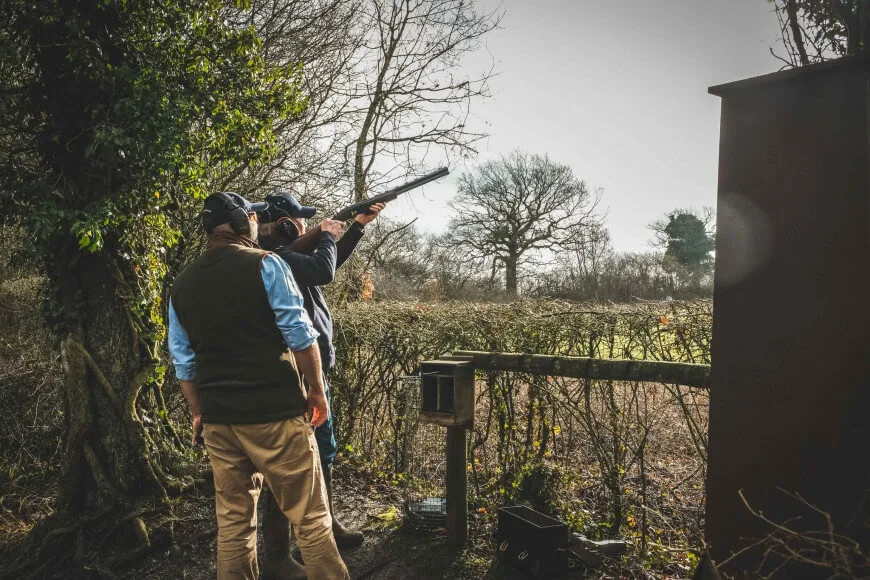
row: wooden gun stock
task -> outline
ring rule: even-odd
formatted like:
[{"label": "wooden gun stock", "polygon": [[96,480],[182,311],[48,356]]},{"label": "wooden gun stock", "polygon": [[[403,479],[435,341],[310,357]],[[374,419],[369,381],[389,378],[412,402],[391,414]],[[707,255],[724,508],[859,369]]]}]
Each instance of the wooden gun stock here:
[{"label": "wooden gun stock", "polygon": [[295,239],[288,247],[289,250],[297,253],[310,254],[317,248],[321,238],[321,230],[319,225],[318,225]]}]

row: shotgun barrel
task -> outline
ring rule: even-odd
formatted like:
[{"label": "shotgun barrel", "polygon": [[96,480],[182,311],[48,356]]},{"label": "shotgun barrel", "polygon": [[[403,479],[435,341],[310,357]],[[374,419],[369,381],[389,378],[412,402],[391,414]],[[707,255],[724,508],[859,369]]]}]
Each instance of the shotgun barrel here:
[{"label": "shotgun barrel", "polygon": [[444,167],[408,182],[390,190],[384,193],[350,205],[344,208],[331,219],[341,221],[345,221],[361,213],[365,213],[370,206],[381,202],[385,203],[395,200],[398,196],[449,174],[448,168]]},{"label": "shotgun barrel", "polygon": [[[394,201],[398,196],[449,174],[448,168],[443,167],[392,189],[384,193],[350,205],[338,212],[332,219],[341,221],[345,221],[361,213],[365,213],[371,205],[376,203]],[[298,253],[310,253],[317,247],[321,233],[318,225],[296,239],[289,245],[289,249]]]}]

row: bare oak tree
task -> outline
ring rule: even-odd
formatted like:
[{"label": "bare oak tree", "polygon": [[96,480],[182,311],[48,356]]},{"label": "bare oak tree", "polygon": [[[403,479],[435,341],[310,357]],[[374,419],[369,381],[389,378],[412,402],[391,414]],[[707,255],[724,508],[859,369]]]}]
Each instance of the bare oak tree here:
[{"label": "bare oak tree", "polygon": [[603,220],[598,208],[600,190],[590,190],[586,183],[576,177],[570,167],[550,161],[549,157],[515,151],[480,166],[473,172],[461,176],[457,195],[450,204],[455,216],[450,223],[450,236],[459,251],[467,252],[469,257],[488,260],[494,272],[504,268],[506,293],[515,297],[518,289],[518,273],[523,265],[537,262],[555,252],[573,250]]}]

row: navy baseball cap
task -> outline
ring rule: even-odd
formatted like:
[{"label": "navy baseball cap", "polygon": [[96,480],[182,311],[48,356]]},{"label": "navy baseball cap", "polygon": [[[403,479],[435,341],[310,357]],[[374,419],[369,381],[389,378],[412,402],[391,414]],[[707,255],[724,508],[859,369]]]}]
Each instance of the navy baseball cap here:
[{"label": "navy baseball cap", "polygon": [[302,206],[299,202],[290,192],[282,190],[271,194],[266,197],[266,201],[269,205],[278,209],[293,218],[312,218],[317,212],[316,208],[311,206]]},{"label": "navy baseball cap", "polygon": [[231,222],[231,211],[238,207],[242,208],[249,214],[256,213],[264,210],[270,206],[265,202],[251,202],[235,192],[219,192],[208,196],[205,200],[202,216],[204,229],[209,232],[215,227],[222,224]]}]

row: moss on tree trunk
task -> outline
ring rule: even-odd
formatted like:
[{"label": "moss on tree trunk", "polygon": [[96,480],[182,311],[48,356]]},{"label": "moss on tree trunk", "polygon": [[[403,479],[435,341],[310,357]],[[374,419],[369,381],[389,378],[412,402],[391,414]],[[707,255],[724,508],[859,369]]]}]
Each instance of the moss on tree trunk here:
[{"label": "moss on tree trunk", "polygon": [[154,347],[143,340],[131,314],[130,294],[123,273],[103,254],[82,255],[67,261],[72,252],[60,251],[50,269],[59,284],[58,305],[61,311],[77,312],[75,320],[69,322],[61,339],[61,353],[67,433],[55,512],[38,530],[34,540],[41,543],[35,558],[17,571],[22,576],[40,577],[47,569],[75,576],[95,567],[108,574],[111,568],[120,566],[150,551],[155,537],[162,543],[172,543],[171,527],[162,526],[155,535],[142,516],[169,510],[167,486],[172,492],[174,483],[151,457],[149,436],[140,418],[142,388],[153,378],[157,362]]}]

